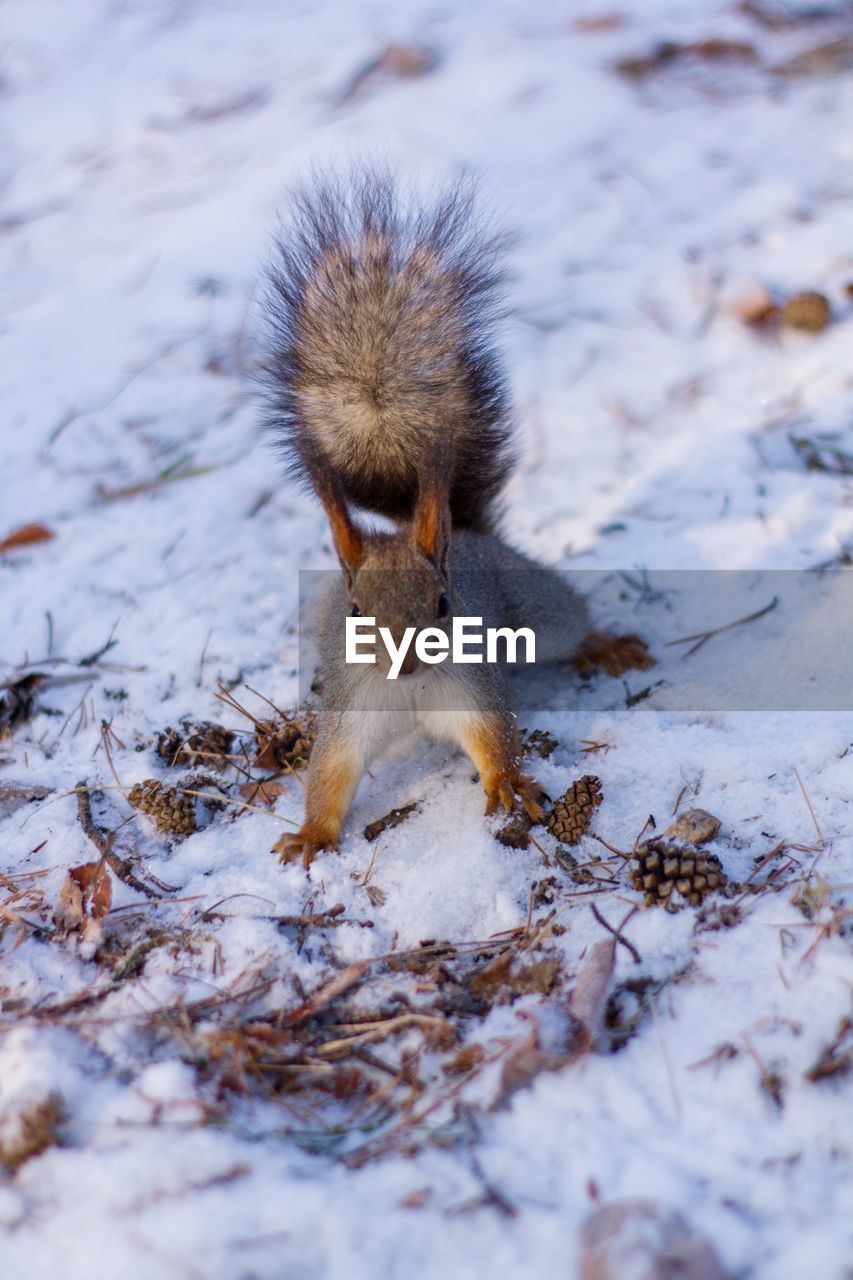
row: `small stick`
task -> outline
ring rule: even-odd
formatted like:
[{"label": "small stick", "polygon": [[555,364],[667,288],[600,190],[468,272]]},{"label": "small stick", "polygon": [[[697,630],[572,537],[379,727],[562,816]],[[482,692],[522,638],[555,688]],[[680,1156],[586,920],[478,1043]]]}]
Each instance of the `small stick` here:
[{"label": "small stick", "polygon": [[794,772],[801,791],[807,805],[813,823],[817,833],[820,849],[825,848],[825,842],[823,834],[810,799],[807,793],[797,768],[795,767]]},{"label": "small stick", "polygon": [[196,683],[197,687],[201,689],[203,682],[203,678],[204,668],[207,656],[208,646],[213,634],[212,626],[208,631],[201,654],[199,664],[199,671]]},{"label": "small stick", "polygon": [[101,738],[103,747],[107,760],[110,769],[117,785],[123,791],[125,790],[117,773],[112,756],[109,741],[110,727],[106,721],[101,721]]},{"label": "small stick", "polygon": [[634,907],[623,919],[619,926],[615,928],[602,916],[594,904],[590,904],[590,908],[595,918],[613,937],[627,949],[636,963],[641,963],[641,957],[637,949],[629,940],[622,936],[622,930],[639,908]]},{"label": "small stick", "polygon": [[77,808],[78,818],[84,834],[88,837],[116,875],[131,887],[150,898],[158,897],[158,892],[143,883],[134,873],[129,862],[115,853],[112,847],[115,833],[107,833],[96,825],[93,818],[91,807],[90,791],[84,779],[76,785]]},{"label": "small stick", "polygon": [[242,706],[225,687],[219,684],[214,694],[215,697],[231,708],[237,711],[254,725],[256,730],[260,727],[261,723],[249,710]]},{"label": "small stick", "polygon": [[543,857],[543,858],[547,857],[544,849],[535,838],[532,834],[528,833],[530,841],[537,850]]},{"label": "small stick", "polygon": [[354,925],[364,928],[374,928],[374,922],[369,920],[347,918],[344,914],[345,909],[344,904],[337,904],[325,912],[311,913],[300,915],[283,915],[264,917],[273,921],[280,927],[294,927],[300,929],[311,927],[328,928],[346,925]]},{"label": "small stick", "polygon": [[665,642],[664,648],[696,641],[682,656],[683,660],[695,653],[709,640],[725,632],[741,625],[755,621],[768,614],[778,606],[779,600],[775,595],[771,602],[755,613],[701,633],[697,633]]},{"label": "small stick", "polygon": [[680,1124],[682,1116],[682,1108],[671,1061],[663,1035],[657,1008],[657,998],[653,995],[649,1006],[652,1017],[652,1021],[663,1061],[673,1101],[676,1121]]},{"label": "small stick", "polygon": [[283,719],[287,719],[286,713],[261,692],[246,684],[244,687],[249,691],[266,703]]},{"label": "small stick", "polygon": [[624,859],[630,859],[632,855],[628,852],[623,851],[611,845],[601,837],[596,834],[589,832],[590,837],[600,843],[612,853]]},{"label": "small stick", "polygon": [[115,632],[118,625],[118,620],[113,626],[106,642],[95,652],[85,657],[78,660],[77,665],[81,667],[88,667],[96,665],[102,657],[119,643],[115,636]]},{"label": "small stick", "polygon": [[234,805],[239,808],[262,814],[280,822],[295,826],[299,825],[296,821],[277,814],[268,809],[243,801],[238,801],[221,794],[217,795],[190,788],[176,788],[178,794],[193,796],[214,801],[218,803]]},{"label": "small stick", "polygon": [[320,1011],[360,982],[369,970],[371,964],[365,960],[352,964],[313,992],[303,1004],[285,1015],[285,1020],[288,1025],[296,1025],[314,1017]]}]

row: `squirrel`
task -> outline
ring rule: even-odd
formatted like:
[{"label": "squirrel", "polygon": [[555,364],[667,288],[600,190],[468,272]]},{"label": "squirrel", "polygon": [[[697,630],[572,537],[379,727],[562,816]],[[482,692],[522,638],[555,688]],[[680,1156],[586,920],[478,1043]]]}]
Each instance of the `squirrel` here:
[{"label": "squirrel", "polygon": [[[317,736],[309,761],[303,826],[274,846],[284,862],[302,856],[306,868],[320,849],[337,849],[350,801],[365,770],[389,742],[416,729],[461,747],[476,768],[486,796],[486,814],[522,806],[532,821],[542,820],[544,791],[521,767],[519,735],[504,667],[494,663],[423,665],[410,649],[397,680],[387,680],[387,666],[346,663],[344,637],[347,615],[362,616],[388,628],[398,646],[407,627],[449,629],[453,617],[482,617],[486,625],[529,627],[535,631],[537,662],[573,662],[582,672],[599,665],[612,674],[654,665],[644,643],[635,636],[611,637],[594,631],[586,603],[559,575],[508,546],[499,533],[500,495],[514,467],[515,450],[505,377],[494,344],[502,277],[499,267],[502,240],[478,224],[470,185],[457,184],[430,204],[405,202],[389,175],[365,169],[345,181],[319,178],[294,195],[291,215],[278,236],[267,296],[268,340],[263,374],[267,393],[267,419],[294,475],[313,491],[325,510],[342,573],[326,604],[319,637],[321,702]],[[352,513],[354,506],[390,519],[393,530],[368,530]]]}]

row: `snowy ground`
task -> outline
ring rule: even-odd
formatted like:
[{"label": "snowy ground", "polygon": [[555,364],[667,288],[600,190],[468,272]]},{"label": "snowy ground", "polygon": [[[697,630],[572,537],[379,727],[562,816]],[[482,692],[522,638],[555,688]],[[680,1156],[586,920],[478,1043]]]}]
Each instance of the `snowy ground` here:
[{"label": "snowy ground", "polygon": [[[47,1126],[46,1149],[0,1179],[0,1259],[7,1278],[455,1277],[576,1275],[577,1228],[593,1204],[643,1194],[679,1208],[738,1276],[769,1280],[852,1275],[851,1075],[807,1076],[850,1012],[853,737],[851,710],[749,710],[691,710],[677,690],[695,668],[665,641],[733,619],[714,595],[703,611],[640,588],[661,569],[805,570],[844,559],[853,539],[851,396],[853,97],[850,10],[806,21],[767,2],[747,13],[709,1],[352,3],[9,0],[0,29],[0,190],[2,474],[1,534],[41,521],[56,537],[0,556],[2,680],[40,671],[58,677],[0,747],[0,1151],[12,1165],[35,1115]],[[630,708],[620,682],[597,681],[592,696],[563,683],[525,726],[550,729],[562,745],[531,765],[553,796],[590,770],[604,781],[596,833],[628,850],[651,812],[663,828],[678,805],[700,804],[723,821],[713,848],[732,880],[773,878],[729,920],[650,908],[631,918],[618,957],[607,1031],[586,1058],[545,1074],[493,1112],[501,1052],[541,1005],[557,1010],[602,929],[588,903],[615,925],[638,899],[617,857],[611,884],[590,899],[555,861],[552,837],[520,852],[494,840],[467,762],[438,748],[396,760],[361,786],[340,855],[283,869],[268,850],[301,810],[301,787],[287,777],[273,813],[227,811],[172,845],[133,815],[101,744],[104,720],[120,785],[185,776],[155,755],[156,734],[188,715],[249,733],[250,723],[214,697],[220,679],[256,715],[297,700],[297,569],[332,566],[324,522],[312,504],[279,479],[249,394],[257,273],[283,189],[311,163],[380,153],[424,181],[472,168],[515,238],[508,348],[525,456],[509,495],[508,531],[519,546],[563,567],[632,572],[634,588],[613,576],[595,593],[600,620],[646,634],[661,666],[628,679],[628,694],[665,682]],[[331,1094],[224,1070],[247,1023],[273,1027],[346,966],[433,939],[485,944],[451,957],[458,995],[501,933],[525,928],[533,886],[553,875],[531,910],[535,957],[555,962],[553,991],[450,1010],[439,965],[376,963],[328,1015],[341,1025],[365,1012],[427,1012],[372,1047],[385,1066],[345,1060]],[[97,858],[69,792],[81,778],[104,791],[92,807],[152,897],[115,877],[100,945],[56,928],[52,914],[69,869]],[[825,293],[835,318],[821,335],[745,325],[733,312],[761,285],[782,299],[803,288]],[[434,48],[438,64],[419,78],[374,74],[346,94],[359,71],[391,43]],[[694,661],[736,670],[777,614],[708,643]],[[660,42],[739,41],[740,50],[715,46],[620,75],[616,62],[648,56]],[[351,925],[279,927],[271,917],[325,912],[340,902]],[[415,799],[420,811],[368,844],[364,825]],[[459,1076],[441,1070],[467,1044],[483,1045],[487,1066]],[[810,470],[790,435],[830,450],[826,467]],[[48,793],[12,811],[12,783]],[[587,838],[580,859],[608,852]],[[222,775],[233,799],[242,776]]]}]

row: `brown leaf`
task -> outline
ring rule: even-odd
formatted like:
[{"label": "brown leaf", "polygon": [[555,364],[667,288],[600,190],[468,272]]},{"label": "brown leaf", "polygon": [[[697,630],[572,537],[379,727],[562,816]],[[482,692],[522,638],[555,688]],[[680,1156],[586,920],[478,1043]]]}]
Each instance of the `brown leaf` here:
[{"label": "brown leaf", "polygon": [[248,782],[240,786],[239,790],[241,795],[246,802],[251,804],[272,806],[277,798],[285,791],[285,787],[280,781],[273,779],[267,779],[256,782]]},{"label": "brown leaf", "polygon": [[443,1065],[442,1069],[444,1073],[449,1075],[464,1074],[472,1070],[484,1060],[485,1052],[482,1045],[475,1042],[463,1047],[455,1054],[451,1060]]},{"label": "brown leaf", "polygon": [[432,1188],[428,1186],[424,1186],[407,1194],[398,1202],[400,1208],[411,1210],[421,1208],[428,1202],[432,1195]]},{"label": "brown leaf", "polygon": [[512,950],[507,949],[474,973],[469,982],[469,990],[474,997],[490,1003],[505,1003],[519,996],[534,993],[549,994],[563,965],[557,954],[547,954],[527,965],[520,965]]},{"label": "brown leaf", "polygon": [[562,1027],[545,1026],[536,1014],[532,1015],[533,1026],[519,1038],[514,1048],[505,1059],[499,1088],[491,1109],[502,1106],[514,1092],[528,1084],[542,1072],[562,1069],[586,1054],[592,1046],[601,1023],[614,972],[616,939],[608,938],[598,943],[591,949],[569,998],[565,1021]]},{"label": "brown leaf", "polygon": [[[70,869],[58,895],[54,916],[57,927],[68,933],[91,921],[100,921],[110,911],[112,900],[112,884],[106,862],[100,860],[79,865]],[[87,930],[84,926],[84,935],[96,941],[100,939],[100,928]]]},{"label": "brown leaf", "polygon": [[614,972],[617,941],[615,937],[608,937],[594,945],[588,955],[569,997],[569,1009],[573,1017],[584,1030],[587,1047],[592,1043],[599,1030]]},{"label": "brown leaf", "polygon": [[839,37],[800,52],[772,68],[773,72],[778,76],[799,78],[803,77],[832,78],[841,75],[853,66],[853,35],[844,33]]},{"label": "brown leaf", "polygon": [[431,71],[437,66],[438,58],[436,51],[428,47],[412,45],[408,46],[398,45],[390,45],[380,55],[378,63],[380,69],[401,77],[421,76]]},{"label": "brown leaf", "polygon": [[597,1209],[586,1220],[580,1232],[580,1280],[623,1280],[629,1271],[633,1280],[682,1280],[728,1280],[730,1273],[725,1270],[713,1246],[678,1213],[660,1202],[638,1199],[617,1201]]},{"label": "brown leaf", "polygon": [[0,542],[0,554],[20,548],[55,539],[55,533],[42,523],[30,523],[14,530]]},{"label": "brown leaf", "polygon": [[400,78],[411,78],[425,75],[433,71],[439,64],[439,56],[436,50],[425,46],[411,45],[389,45],[361,66],[346,86],[339,99],[340,105],[345,104],[360,91],[384,76]]},{"label": "brown leaf", "polygon": [[767,288],[756,280],[743,286],[734,297],[729,308],[732,314],[746,325],[757,328],[769,325],[772,321],[778,319],[779,309]]},{"label": "brown leaf", "polygon": [[515,1046],[504,1061],[498,1093],[492,1105],[492,1110],[502,1106],[516,1091],[532,1082],[542,1071],[558,1069],[563,1063],[564,1059],[559,1055],[548,1053],[540,1047],[538,1030],[535,1026],[516,1041]]},{"label": "brown leaf", "polygon": [[84,919],[83,894],[81,889],[69,872],[60,889],[54,911],[54,920],[58,928],[65,932],[69,932],[79,927]]},{"label": "brown leaf", "polygon": [[575,19],[573,25],[575,30],[584,34],[591,34],[610,31],[620,28],[625,25],[625,18],[623,14],[616,12],[608,12],[596,15],[581,16]]},{"label": "brown leaf", "polygon": [[12,1174],[30,1159],[61,1142],[61,1131],[66,1119],[66,1111],[61,1098],[56,1094],[50,1094],[42,1100],[19,1114],[17,1118],[17,1132],[10,1141],[7,1133],[0,1140],[0,1168]]},{"label": "brown leaf", "polygon": [[469,981],[469,989],[472,995],[478,998],[492,1001],[509,980],[509,973],[514,957],[512,951],[508,949],[493,958],[473,974]]},{"label": "brown leaf", "polygon": [[648,54],[623,58],[616,63],[616,70],[627,78],[640,80],[657,73],[662,69],[684,61],[716,63],[726,61],[754,64],[758,61],[758,54],[753,45],[745,42],[720,38],[709,39],[681,44],[673,41],[661,41]]},{"label": "brown leaf", "polygon": [[90,913],[93,919],[101,919],[109,912],[112,902],[112,884],[106,862],[102,860],[97,864],[88,896],[88,905]]},{"label": "brown leaf", "polygon": [[841,1020],[834,1040],[826,1045],[811,1068],[805,1074],[805,1079],[812,1082],[834,1077],[839,1077],[853,1072],[853,1018],[846,1017]]}]

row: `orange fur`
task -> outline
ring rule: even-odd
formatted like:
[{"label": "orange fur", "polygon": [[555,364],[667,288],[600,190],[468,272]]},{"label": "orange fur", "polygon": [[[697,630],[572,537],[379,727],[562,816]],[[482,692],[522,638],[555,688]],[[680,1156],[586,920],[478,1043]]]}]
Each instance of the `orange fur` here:
[{"label": "orange fur", "polygon": [[430,560],[434,560],[439,550],[439,541],[441,530],[441,521],[440,502],[438,493],[434,491],[429,493],[418,502],[415,531],[417,543],[420,549]]},{"label": "orange fur", "polygon": [[342,565],[347,570],[353,571],[361,565],[366,551],[365,536],[352,521],[344,504],[329,501],[324,504],[329,521],[335,548]]},{"label": "orange fur", "polygon": [[508,734],[498,720],[485,718],[472,724],[463,735],[462,744],[478,771],[486,796],[486,815],[492,814],[501,806],[510,812],[518,799],[533,821],[540,821],[544,815],[540,801],[543,796],[542,788],[530,776],[521,774],[517,733]]},{"label": "orange fur", "polygon": [[307,785],[304,823],[297,832],[281,837],[273,847],[282,862],[292,862],[301,854],[304,867],[309,867],[316,853],[322,849],[337,849],[343,822],[361,772],[353,763],[355,756],[346,743],[331,745],[326,744],[313,755]]}]

